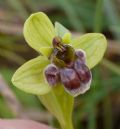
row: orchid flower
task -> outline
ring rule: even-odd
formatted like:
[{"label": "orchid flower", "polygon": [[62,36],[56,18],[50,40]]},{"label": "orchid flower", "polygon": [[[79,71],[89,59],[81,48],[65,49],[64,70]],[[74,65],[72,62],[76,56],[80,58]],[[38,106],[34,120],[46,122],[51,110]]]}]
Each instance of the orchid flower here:
[{"label": "orchid flower", "polygon": [[72,36],[71,32],[58,22],[55,22],[55,27],[49,19],[47,15],[42,12],[37,12],[39,13],[32,14],[26,21],[24,25],[24,31],[23,31],[25,39],[30,46],[37,51],[40,55],[24,64],[16,71],[12,78],[12,81],[15,86],[24,91],[38,96],[38,97],[43,104],[58,120],[60,124],[62,129],[73,129],[72,120],[72,114],[74,101],[74,97],[84,93],[90,88],[92,77],[91,69],[100,62],[104,54],[107,47],[107,43],[106,39],[103,34],[97,33],[88,33],[78,37]]},{"label": "orchid flower", "polygon": [[24,31],[23,31],[25,39],[30,46],[37,51],[40,55],[24,64],[16,71],[12,79],[13,84],[20,89],[26,92],[31,93],[37,95],[43,95],[48,93],[53,89],[59,85],[64,88],[66,92],[73,96],[77,96],[77,95],[85,93],[90,87],[92,78],[92,75],[90,69],[91,69],[96,65],[99,63],[103,56],[107,46],[107,43],[105,38],[103,34],[97,33],[89,33],[82,36],[76,37],[72,36],[72,35],[69,30],[64,27],[59,23],[55,21],[55,27],[50,20],[47,15],[42,12],[37,12],[39,13],[32,14],[26,21],[24,25]]}]

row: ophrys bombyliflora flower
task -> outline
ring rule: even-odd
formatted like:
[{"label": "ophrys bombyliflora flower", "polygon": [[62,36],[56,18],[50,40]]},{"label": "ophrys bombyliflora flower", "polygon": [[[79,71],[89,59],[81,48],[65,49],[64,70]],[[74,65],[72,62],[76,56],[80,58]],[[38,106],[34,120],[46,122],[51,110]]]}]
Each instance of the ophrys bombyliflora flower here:
[{"label": "ophrys bombyliflora flower", "polygon": [[[70,32],[60,24],[57,21],[55,24],[55,28],[49,19],[44,13],[41,12],[33,14],[26,20],[24,27],[24,36],[28,44],[33,48],[40,53],[42,54],[36,58],[29,61],[19,68],[15,73],[12,79],[13,84],[17,87],[29,93],[35,94],[38,95],[42,95],[47,93],[55,87],[58,83],[65,87],[65,90],[72,95],[75,96],[79,95],[80,93],[84,93],[85,91],[89,89],[91,81],[91,74],[90,69],[94,67],[102,58],[106,49],[107,45],[106,39],[105,38],[102,34],[98,33],[89,33],[82,36],[76,38],[72,37]],[[53,84],[53,87],[49,86]]]},{"label": "ophrys bombyliflora flower", "polygon": [[47,82],[48,80],[49,85],[53,86],[57,86],[58,83],[62,83],[66,91],[72,95],[72,96],[76,96],[83,93],[89,89],[91,83],[91,79],[92,79],[91,73],[85,62],[86,59],[85,52],[79,49],[75,50],[73,47],[68,44],[65,44],[61,37],[55,37],[52,42],[53,46],[53,50],[49,57],[51,64],[46,67],[45,70],[45,75]]}]

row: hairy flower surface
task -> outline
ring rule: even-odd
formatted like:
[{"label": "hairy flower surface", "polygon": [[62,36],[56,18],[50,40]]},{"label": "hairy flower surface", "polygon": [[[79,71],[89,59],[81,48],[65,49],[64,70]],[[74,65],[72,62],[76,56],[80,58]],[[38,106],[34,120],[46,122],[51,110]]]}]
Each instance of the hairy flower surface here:
[{"label": "hairy flower surface", "polygon": [[42,95],[46,94],[55,87],[59,85],[65,89],[70,95],[75,96],[85,93],[90,87],[92,78],[92,75],[90,69],[94,67],[95,65],[99,63],[103,56],[107,46],[107,43],[105,38],[102,34],[98,33],[89,33],[79,37],[74,38],[74,35],[72,38],[70,31],[57,22],[55,24],[55,28],[49,19],[43,12],[39,12],[39,13],[32,14],[26,21],[24,25],[24,36],[28,44],[34,49],[40,53],[40,56],[27,62],[17,70],[13,76],[12,81],[15,86],[24,91],[30,93],[38,95]]}]

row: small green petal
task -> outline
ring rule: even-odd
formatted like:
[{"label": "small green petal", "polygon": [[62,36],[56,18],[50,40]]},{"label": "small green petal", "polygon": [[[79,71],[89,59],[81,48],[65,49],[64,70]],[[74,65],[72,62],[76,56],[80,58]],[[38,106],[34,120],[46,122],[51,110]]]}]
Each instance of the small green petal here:
[{"label": "small green petal", "polygon": [[71,41],[71,33],[67,32],[62,38],[62,42],[66,44],[69,44]]},{"label": "small green petal", "polygon": [[43,14],[45,13],[40,12],[38,13],[32,14],[26,21],[24,25],[24,32],[23,30],[24,36],[28,44],[33,48],[39,52],[40,52],[40,48],[43,47],[50,47],[52,45],[52,41],[55,36],[55,30],[51,22],[47,16],[48,15]]},{"label": "small green petal", "polygon": [[41,54],[47,57],[50,57],[51,53],[52,53],[53,49],[52,47],[42,47],[38,50],[42,53]]},{"label": "small green petal", "polygon": [[68,29],[66,29],[63,25],[58,22],[55,22],[55,29],[56,35],[61,37],[62,38],[66,33],[70,33]]},{"label": "small green petal", "polygon": [[75,49],[82,49],[86,52],[87,64],[90,69],[94,67],[95,65],[99,63],[103,56],[107,47],[107,42],[105,36],[99,33],[88,33],[90,34],[86,34],[74,40],[70,43]]},{"label": "small green petal", "polygon": [[44,75],[43,71],[44,73],[44,68],[50,63],[48,59],[43,56],[39,56],[39,57],[33,59],[29,61],[20,67],[15,73],[12,78],[12,83],[18,88],[26,92],[38,95],[42,95],[48,93],[50,90],[51,89],[47,82],[45,80]]}]

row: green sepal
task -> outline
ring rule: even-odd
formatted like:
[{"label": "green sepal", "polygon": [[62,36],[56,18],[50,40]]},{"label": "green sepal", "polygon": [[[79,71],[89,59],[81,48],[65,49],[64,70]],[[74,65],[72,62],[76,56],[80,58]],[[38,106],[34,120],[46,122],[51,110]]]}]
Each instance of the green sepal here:
[{"label": "green sepal", "polygon": [[14,74],[12,78],[12,82],[14,85],[15,86],[20,89],[28,93],[29,93],[37,95],[43,95],[49,92],[51,89],[50,87],[46,81],[44,75],[44,70],[45,68],[50,62],[47,58],[43,56],[39,56],[39,57],[33,59],[22,65]]},{"label": "green sepal", "polygon": [[63,25],[58,22],[55,22],[55,29],[56,35],[61,37],[62,38],[66,33],[70,33],[68,29],[63,26]]},{"label": "green sepal", "polygon": [[39,13],[35,13],[30,16],[26,21],[24,25],[24,31],[23,29],[24,36],[28,44],[33,48],[39,52],[40,52],[40,48],[43,47],[51,47],[53,38],[55,37],[55,31],[54,27],[49,19],[47,15],[42,12],[37,12]]},{"label": "green sepal", "polygon": [[104,35],[99,33],[90,33],[86,34],[82,36],[81,36],[78,38],[73,40],[70,44],[71,45],[76,49],[81,49],[85,51],[86,53],[86,57],[87,65],[90,69],[92,68],[100,62],[103,57],[107,47],[107,41]]}]

